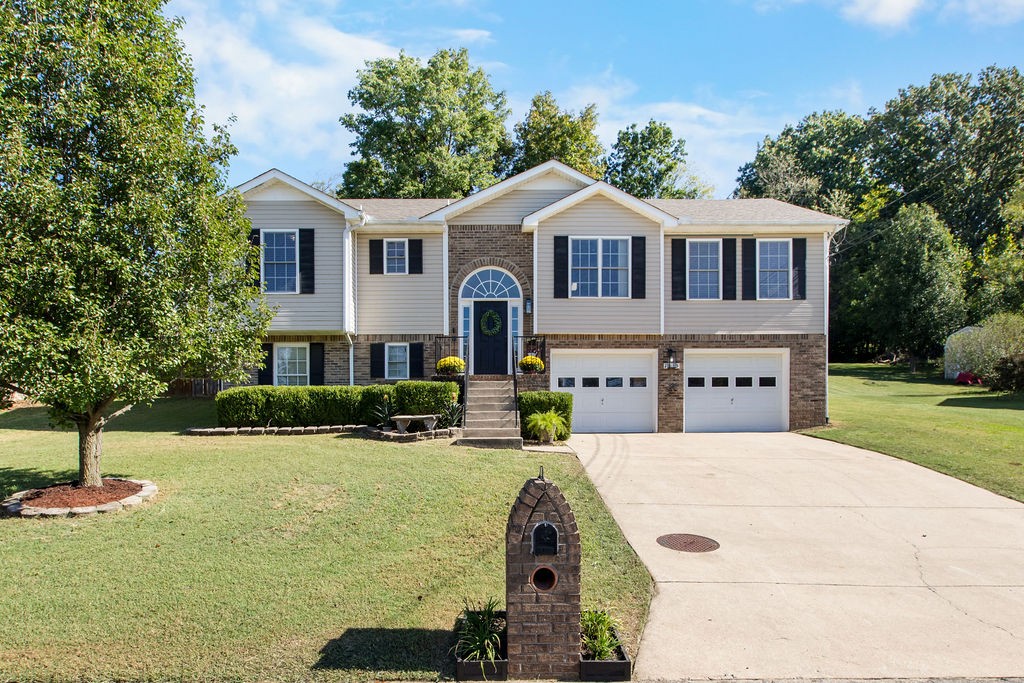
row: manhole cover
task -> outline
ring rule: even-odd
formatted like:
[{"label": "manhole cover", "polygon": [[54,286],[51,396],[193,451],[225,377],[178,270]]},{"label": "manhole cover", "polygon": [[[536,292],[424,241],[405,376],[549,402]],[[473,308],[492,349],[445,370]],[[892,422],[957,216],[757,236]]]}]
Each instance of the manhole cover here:
[{"label": "manhole cover", "polygon": [[677,551],[698,553],[705,552],[710,552],[716,550],[720,547],[719,543],[713,539],[702,536],[690,534],[667,534],[657,538],[658,545]]}]

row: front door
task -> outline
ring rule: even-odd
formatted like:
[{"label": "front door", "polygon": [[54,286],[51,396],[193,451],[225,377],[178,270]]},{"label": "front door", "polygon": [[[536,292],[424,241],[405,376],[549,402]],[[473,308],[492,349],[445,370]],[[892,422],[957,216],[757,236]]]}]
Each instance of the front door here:
[{"label": "front door", "polygon": [[508,301],[475,301],[474,305],[473,324],[473,370],[474,374],[492,374],[503,375],[508,374]]}]

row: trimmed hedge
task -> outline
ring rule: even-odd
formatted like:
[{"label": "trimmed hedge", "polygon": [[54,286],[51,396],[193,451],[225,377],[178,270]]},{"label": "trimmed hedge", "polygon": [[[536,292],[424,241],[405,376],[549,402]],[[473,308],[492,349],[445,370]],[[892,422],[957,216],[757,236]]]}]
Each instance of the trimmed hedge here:
[{"label": "trimmed hedge", "polygon": [[264,386],[235,387],[218,393],[216,400],[218,422],[221,427],[259,427],[274,426],[285,427],[331,425],[373,424],[373,409],[385,398],[397,407],[392,413],[431,414],[444,412],[459,389],[458,385],[452,382],[408,381],[396,385],[284,387]]},{"label": "trimmed hedge", "polygon": [[528,391],[519,393],[519,406],[521,430],[524,439],[534,435],[528,433],[525,425],[529,416],[535,413],[540,413],[553,410],[565,420],[565,427],[556,434],[556,440],[565,440],[571,435],[572,413],[573,403],[571,394],[567,392],[539,391]]}]

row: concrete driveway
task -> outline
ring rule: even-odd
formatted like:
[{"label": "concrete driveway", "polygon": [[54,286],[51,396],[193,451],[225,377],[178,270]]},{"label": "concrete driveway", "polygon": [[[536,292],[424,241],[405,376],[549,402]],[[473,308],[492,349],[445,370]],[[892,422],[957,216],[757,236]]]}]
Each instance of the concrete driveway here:
[{"label": "concrete driveway", "polygon": [[[895,678],[1024,676],[1024,505],[945,476],[877,453],[789,433],[770,434],[695,434],[575,435],[570,441],[628,539],[652,574],[658,587],[636,662],[636,679],[747,678]],[[677,552],[658,545],[657,537],[672,533],[698,534],[720,542],[720,549],[706,553]]]}]

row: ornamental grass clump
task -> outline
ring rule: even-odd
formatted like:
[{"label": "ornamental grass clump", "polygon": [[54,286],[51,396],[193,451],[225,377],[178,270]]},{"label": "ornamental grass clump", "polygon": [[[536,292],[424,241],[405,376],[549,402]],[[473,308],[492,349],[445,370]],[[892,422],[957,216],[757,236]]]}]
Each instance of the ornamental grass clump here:
[{"label": "ornamental grass clump", "polygon": [[457,658],[464,660],[479,661],[483,672],[485,662],[493,663],[501,657],[506,630],[506,620],[499,612],[497,599],[491,597],[481,606],[471,606],[467,600],[463,613],[459,621],[457,634],[458,639],[453,649]]},{"label": "ornamental grass clump", "polygon": [[446,356],[437,361],[435,368],[439,375],[454,375],[464,373],[466,366],[465,361],[457,356]]},{"label": "ornamental grass clump", "polygon": [[618,657],[617,649],[622,645],[615,634],[616,622],[605,610],[584,610],[581,614],[581,643],[583,656],[588,659],[601,660],[612,660]]},{"label": "ornamental grass clump", "polygon": [[519,367],[523,372],[530,373],[540,373],[544,371],[545,367],[543,360],[536,356],[532,355],[528,355],[519,360]]}]

